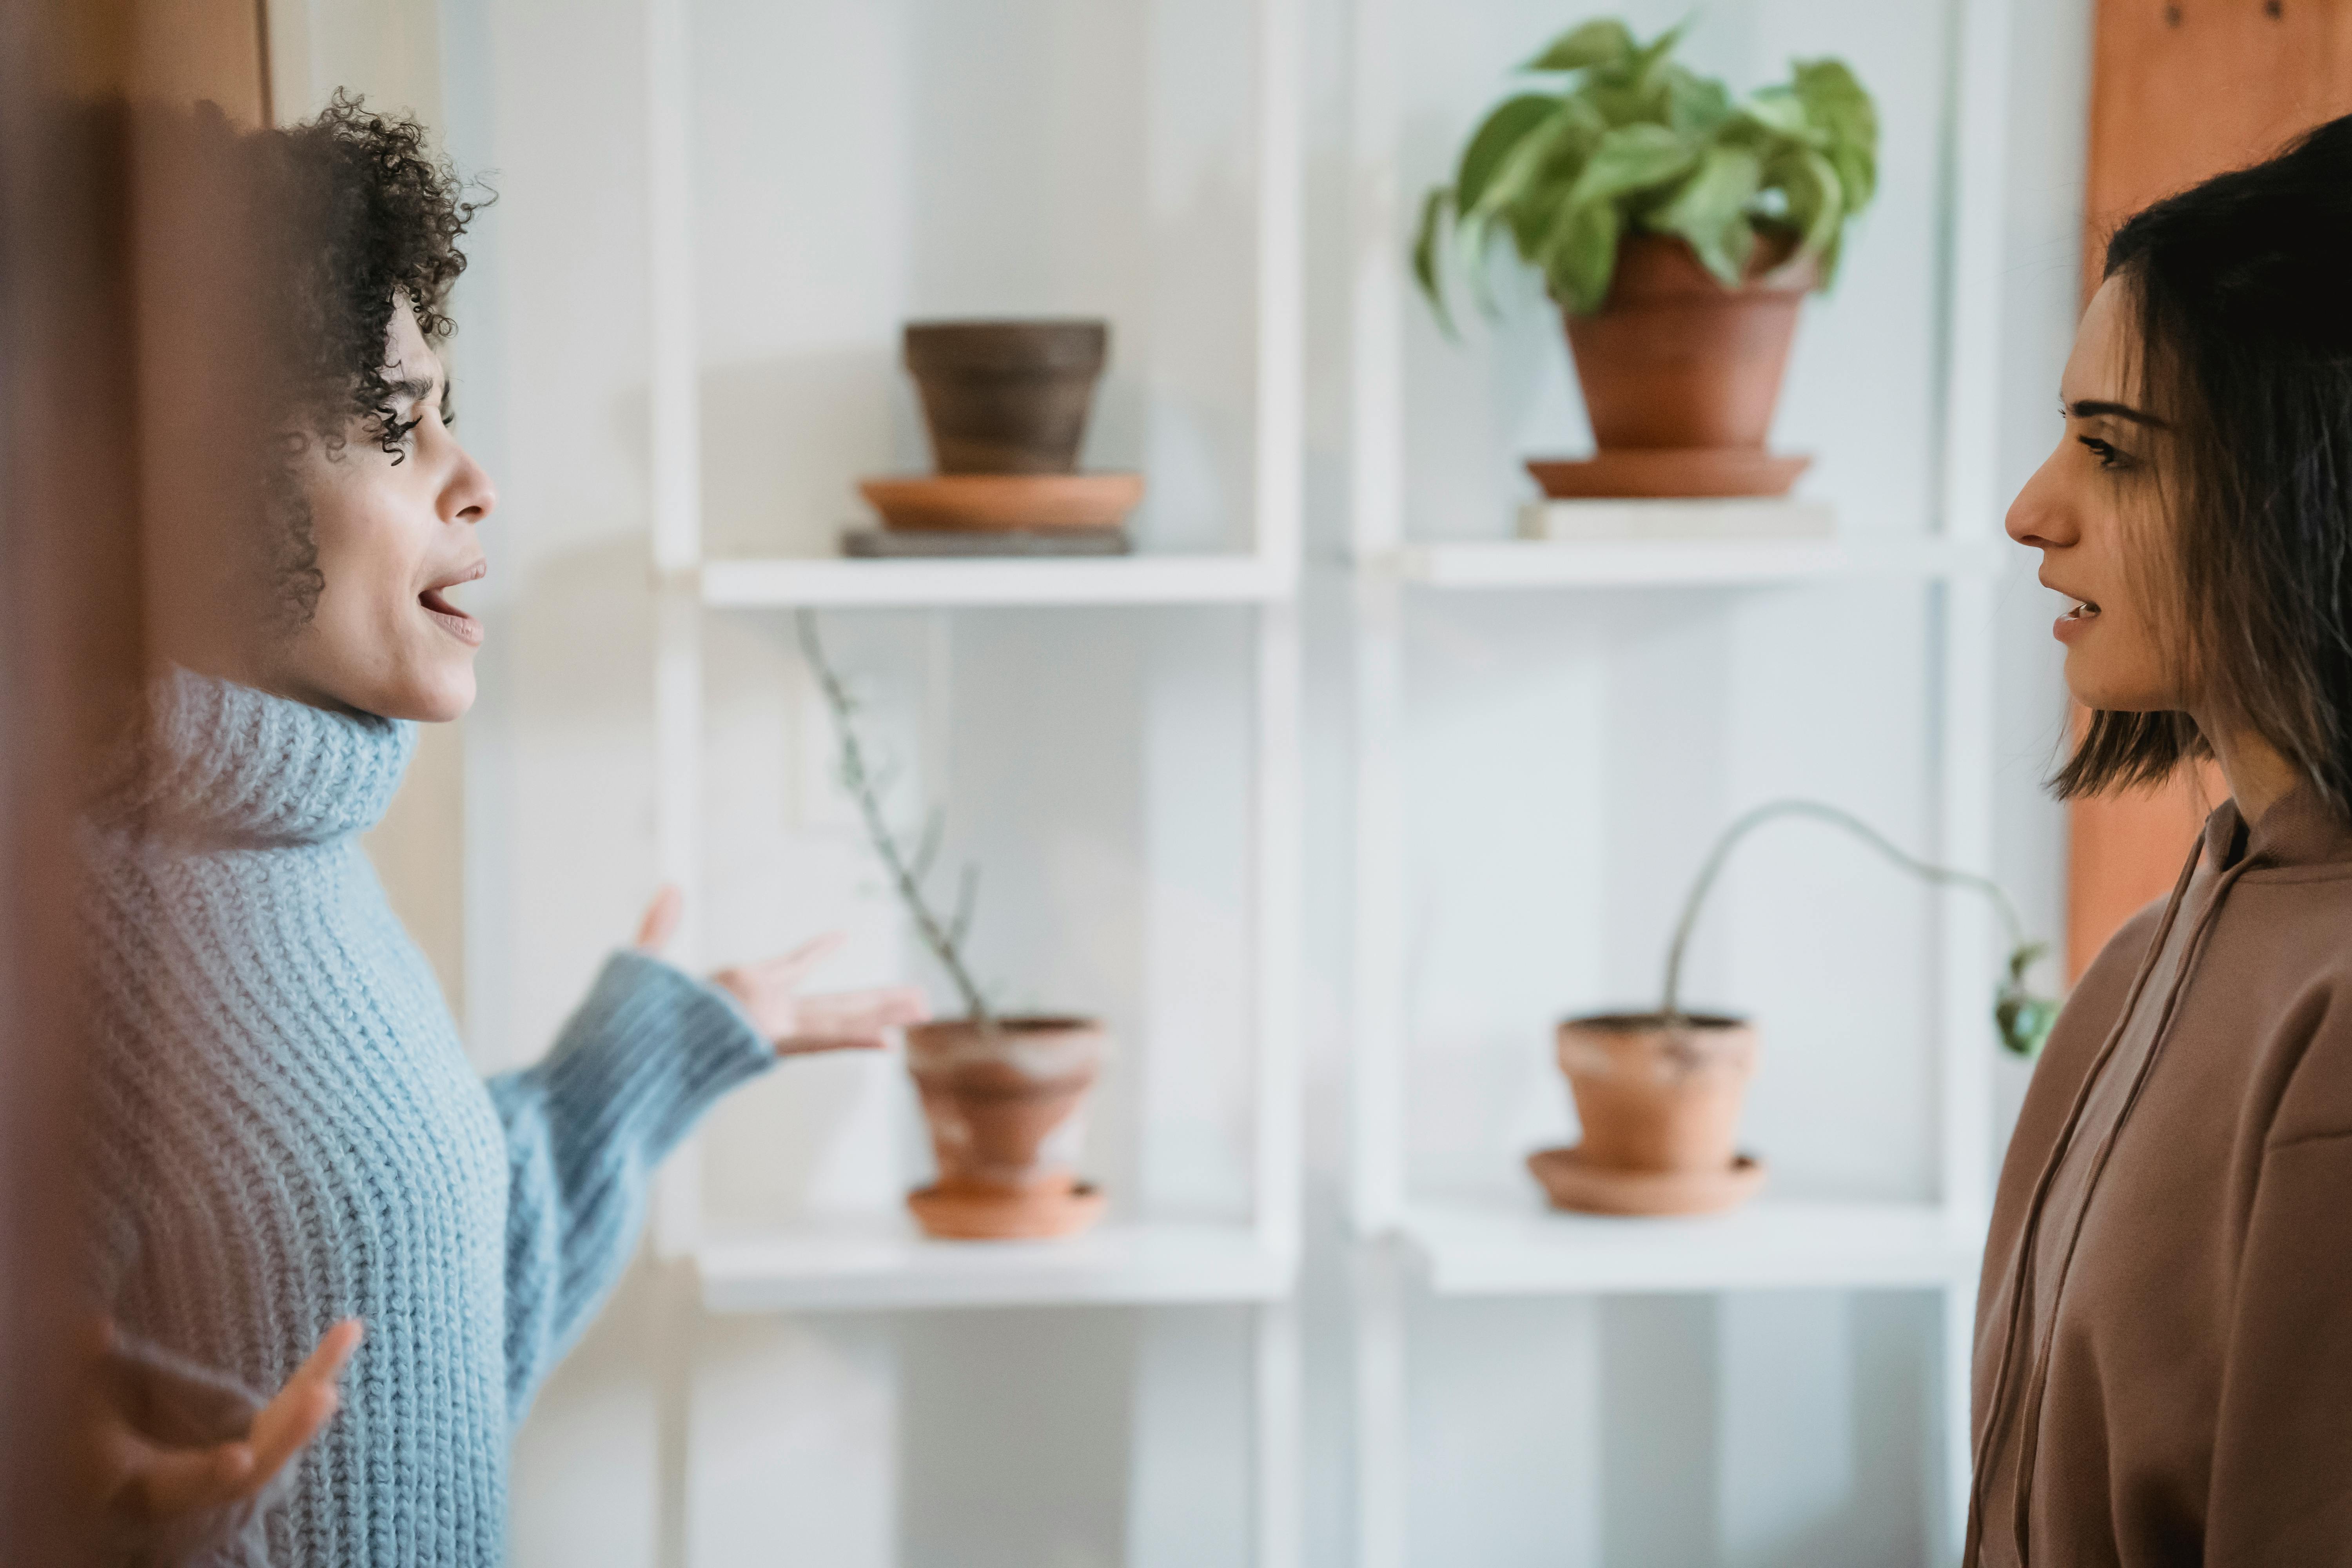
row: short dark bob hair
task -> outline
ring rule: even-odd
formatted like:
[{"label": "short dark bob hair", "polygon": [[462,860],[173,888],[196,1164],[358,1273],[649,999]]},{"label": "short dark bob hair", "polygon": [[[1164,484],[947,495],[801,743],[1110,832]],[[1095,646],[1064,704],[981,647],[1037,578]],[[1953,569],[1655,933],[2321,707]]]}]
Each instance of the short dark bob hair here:
[{"label": "short dark bob hair", "polygon": [[[2352,817],[2352,115],[2317,126],[2272,160],[2210,179],[2137,213],[2107,244],[2104,276],[2127,284],[2137,326],[2138,394],[2168,424],[2158,468],[2164,488],[2171,558],[2158,609],[2174,656],[2200,686],[2208,710],[2227,714],[2275,746],[2341,817]],[[2161,782],[2186,760],[2211,754],[2210,742],[2188,713],[2097,711],[2053,784],[2062,798]]]}]

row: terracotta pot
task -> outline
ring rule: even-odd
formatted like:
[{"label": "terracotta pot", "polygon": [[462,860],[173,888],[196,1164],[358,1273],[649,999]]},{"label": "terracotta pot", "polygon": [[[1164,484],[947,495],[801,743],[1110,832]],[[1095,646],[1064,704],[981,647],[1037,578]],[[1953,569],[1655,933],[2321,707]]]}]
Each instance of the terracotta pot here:
[{"label": "terracotta pot", "polygon": [[1577,1152],[1587,1165],[1626,1172],[1716,1173],[1730,1171],[1735,1164],[1737,1124],[1758,1049],[1755,1033],[1742,1019],[1692,1014],[1671,1022],[1655,1014],[1604,1016],[1569,1020],[1558,1026],[1558,1060],[1569,1081],[1583,1132]]},{"label": "terracotta pot", "polygon": [[1786,239],[1759,241],[1744,287],[1729,290],[1704,268],[1684,240],[1655,235],[1633,235],[1621,244],[1609,296],[1600,310],[1585,316],[1563,310],[1568,342],[1599,448],[1762,448],[1769,432],[1802,299],[1816,280],[1812,263],[1785,267],[1792,247]]},{"label": "terracotta pot", "polygon": [[1092,1223],[1101,1214],[1102,1196],[1076,1181],[1073,1167],[1083,1129],[1083,1102],[1099,1070],[1107,1038],[1099,1024],[1082,1018],[1030,1016],[1000,1018],[991,1030],[967,1019],[911,1026],[907,1031],[908,1064],[929,1126],[939,1174],[936,1184],[908,1200],[919,1222],[933,1235],[963,1238],[1008,1238],[1068,1235]]},{"label": "terracotta pot", "polygon": [[911,323],[904,331],[904,363],[918,383],[937,468],[942,473],[1070,473],[1076,469],[1096,382],[1108,358],[1108,327],[1103,321],[958,321]]}]

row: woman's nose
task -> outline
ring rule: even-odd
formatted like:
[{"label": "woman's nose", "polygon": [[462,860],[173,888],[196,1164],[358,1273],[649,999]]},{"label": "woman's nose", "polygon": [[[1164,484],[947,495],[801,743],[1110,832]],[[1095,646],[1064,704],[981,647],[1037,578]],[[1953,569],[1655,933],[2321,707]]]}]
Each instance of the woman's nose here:
[{"label": "woman's nose", "polygon": [[2052,472],[2052,463],[2046,462],[2028,481],[2012,501],[2005,515],[2004,527],[2009,536],[2022,546],[2045,549],[2063,547],[2075,542],[2077,532],[2063,501],[2059,480]]},{"label": "woman's nose", "polygon": [[458,465],[445,492],[446,515],[453,520],[477,525],[494,510],[498,501],[495,488],[488,475],[470,456],[460,448]]}]

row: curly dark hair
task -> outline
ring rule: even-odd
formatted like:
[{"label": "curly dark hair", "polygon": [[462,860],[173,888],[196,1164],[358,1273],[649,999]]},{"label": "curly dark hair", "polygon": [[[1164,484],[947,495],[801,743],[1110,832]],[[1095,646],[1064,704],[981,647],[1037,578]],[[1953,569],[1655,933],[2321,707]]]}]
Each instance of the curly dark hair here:
[{"label": "curly dark hair", "polygon": [[384,372],[385,344],[396,308],[410,307],[427,342],[446,338],[455,326],[446,309],[450,288],[467,264],[457,242],[490,193],[477,202],[460,199],[467,188],[449,163],[428,153],[425,130],[412,118],[371,112],[360,99],[340,91],[316,119],[247,138],[263,244],[258,279],[269,302],[267,353],[277,399],[275,427],[293,439],[266,483],[269,510],[282,530],[275,550],[285,605],[296,625],[310,619],[323,587],[310,511],[289,460],[310,437],[339,455],[355,429],[399,462],[412,421],[401,422]]}]

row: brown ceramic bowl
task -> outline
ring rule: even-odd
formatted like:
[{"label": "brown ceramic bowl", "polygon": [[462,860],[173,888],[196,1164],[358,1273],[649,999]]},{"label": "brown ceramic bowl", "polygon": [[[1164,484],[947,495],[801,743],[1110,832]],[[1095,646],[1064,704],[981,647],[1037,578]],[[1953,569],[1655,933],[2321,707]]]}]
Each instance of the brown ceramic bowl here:
[{"label": "brown ceramic bowl", "polygon": [[963,474],[869,479],[859,482],[860,491],[893,531],[1003,532],[1116,529],[1139,502],[1145,488],[1141,475],[1131,473],[1085,474]]}]

